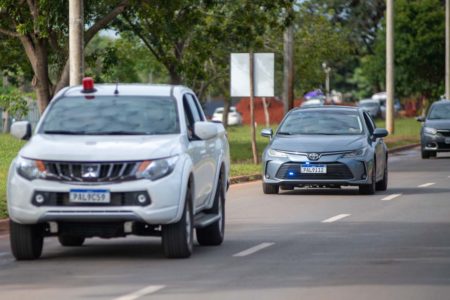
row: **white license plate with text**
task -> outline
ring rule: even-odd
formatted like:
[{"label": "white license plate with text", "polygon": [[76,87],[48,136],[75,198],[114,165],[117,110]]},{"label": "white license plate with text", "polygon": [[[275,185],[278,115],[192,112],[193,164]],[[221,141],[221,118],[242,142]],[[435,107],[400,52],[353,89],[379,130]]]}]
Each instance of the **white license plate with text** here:
[{"label": "white license plate with text", "polygon": [[327,172],[327,166],[325,165],[302,165],[301,168],[301,173],[312,174],[326,174]]},{"label": "white license plate with text", "polygon": [[110,192],[107,190],[90,190],[72,189],[74,190],[70,190],[69,198],[70,202],[75,203],[110,203]]}]

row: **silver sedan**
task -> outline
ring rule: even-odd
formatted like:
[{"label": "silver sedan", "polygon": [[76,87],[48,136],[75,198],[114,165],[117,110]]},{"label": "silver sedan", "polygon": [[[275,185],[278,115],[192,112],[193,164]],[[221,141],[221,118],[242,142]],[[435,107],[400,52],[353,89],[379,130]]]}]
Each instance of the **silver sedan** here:
[{"label": "silver sedan", "polygon": [[272,129],[264,129],[261,134],[271,139],[263,154],[263,191],[267,194],[278,194],[279,188],[290,191],[296,187],[327,187],[358,186],[360,194],[374,194],[376,190],[386,190],[388,181],[388,150],[382,138],[388,135],[387,129],[377,128],[370,115],[359,107],[325,106],[324,107],[292,109],[285,117],[274,135]]}]

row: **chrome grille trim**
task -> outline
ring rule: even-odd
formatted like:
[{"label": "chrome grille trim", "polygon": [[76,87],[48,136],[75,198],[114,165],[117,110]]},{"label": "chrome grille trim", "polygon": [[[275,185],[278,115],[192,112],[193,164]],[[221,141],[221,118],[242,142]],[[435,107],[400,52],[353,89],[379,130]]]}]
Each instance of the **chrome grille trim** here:
[{"label": "chrome grille trim", "polygon": [[[45,161],[44,164],[46,168],[46,179],[80,183],[108,183],[120,181],[132,180],[136,179],[136,173],[141,162],[136,161],[132,162],[65,162]],[[98,168],[98,177],[91,177],[87,178],[83,177],[83,169],[88,166],[92,166]]]}]

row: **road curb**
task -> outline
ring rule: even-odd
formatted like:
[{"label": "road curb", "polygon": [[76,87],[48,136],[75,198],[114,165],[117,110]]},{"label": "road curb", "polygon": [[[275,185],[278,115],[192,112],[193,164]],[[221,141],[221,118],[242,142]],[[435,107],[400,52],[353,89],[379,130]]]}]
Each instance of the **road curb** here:
[{"label": "road curb", "polygon": [[9,233],[9,219],[0,219],[0,235],[6,234]]},{"label": "road curb", "polygon": [[394,153],[399,152],[401,151],[410,149],[420,146],[420,143],[415,143],[417,144],[411,144],[397,147],[390,149],[389,148],[389,153]]}]

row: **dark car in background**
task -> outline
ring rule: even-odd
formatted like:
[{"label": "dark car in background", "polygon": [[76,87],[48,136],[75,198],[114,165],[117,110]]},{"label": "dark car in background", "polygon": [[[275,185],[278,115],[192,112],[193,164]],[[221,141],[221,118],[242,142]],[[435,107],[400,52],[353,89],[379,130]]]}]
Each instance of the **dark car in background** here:
[{"label": "dark car in background", "polygon": [[417,120],[423,123],[421,130],[421,154],[423,159],[427,159],[436,156],[438,152],[450,152],[450,100],[439,100],[441,101],[434,102],[429,109],[426,117],[418,117]]},{"label": "dark car in background", "polygon": [[360,194],[374,194],[376,190],[387,190],[388,170],[387,163],[388,157],[387,148],[383,140],[388,133],[385,129],[377,128],[370,115],[361,108],[340,106],[325,106],[313,108],[299,108],[291,110],[285,117],[274,135],[271,129],[264,129],[261,134],[271,139],[263,154],[263,192],[267,194],[277,194],[280,188],[284,190],[291,190],[297,187],[327,187],[358,186]]}]

